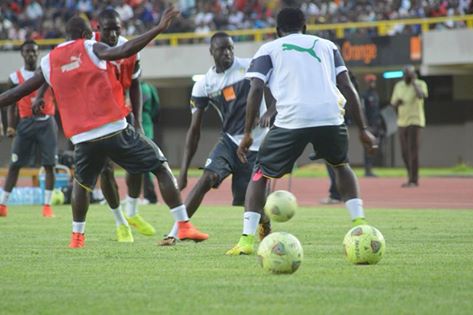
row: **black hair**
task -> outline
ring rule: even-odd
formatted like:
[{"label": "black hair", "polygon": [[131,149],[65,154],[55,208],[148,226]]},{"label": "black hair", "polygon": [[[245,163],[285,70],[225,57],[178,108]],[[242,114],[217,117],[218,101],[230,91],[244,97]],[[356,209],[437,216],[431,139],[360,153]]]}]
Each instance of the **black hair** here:
[{"label": "black hair", "polygon": [[277,28],[286,33],[297,32],[302,31],[303,27],[305,24],[305,18],[304,14],[300,9],[296,8],[284,8],[278,13],[277,18]]},{"label": "black hair", "polygon": [[221,38],[231,38],[231,37],[228,33],[224,32],[220,32],[222,31],[218,32],[217,32],[213,34],[210,40],[210,44],[213,44],[216,39]]},{"label": "black hair", "polygon": [[105,20],[106,19],[116,19],[116,18],[120,19],[120,15],[119,14],[116,10],[109,8],[107,8],[100,12],[100,13],[98,16],[98,20],[101,21]]},{"label": "black hair", "polygon": [[21,44],[20,49],[21,52],[25,46],[30,45],[38,46],[38,45],[34,40],[28,39],[30,40],[26,40]]},{"label": "black hair", "polygon": [[74,16],[67,21],[66,26],[66,32],[70,39],[74,40],[79,39],[83,37],[84,32],[89,31],[90,31],[90,28],[88,24],[82,17],[78,16]]}]

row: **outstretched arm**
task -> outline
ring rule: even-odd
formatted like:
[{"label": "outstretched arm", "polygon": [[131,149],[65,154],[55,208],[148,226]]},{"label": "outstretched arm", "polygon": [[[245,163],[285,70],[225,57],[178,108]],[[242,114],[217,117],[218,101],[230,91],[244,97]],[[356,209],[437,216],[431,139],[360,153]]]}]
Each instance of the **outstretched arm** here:
[{"label": "outstretched arm", "polygon": [[172,21],[180,12],[172,6],[165,10],[159,24],[148,31],[128,41],[122,45],[111,47],[105,44],[98,42],[94,44],[93,49],[96,56],[103,60],[117,60],[129,57],[137,53],[141,50],[159,34],[167,29],[170,25]]},{"label": "outstretched arm", "polygon": [[39,116],[43,115],[43,111],[45,103],[44,102],[44,96],[49,86],[47,83],[44,83],[38,90],[36,98],[33,103],[32,106],[32,111],[35,116]]},{"label": "outstretched arm", "polygon": [[46,83],[43,75],[41,69],[38,69],[32,77],[24,82],[24,83],[6,91],[0,95],[0,108],[5,107],[20,100],[22,98],[30,94],[39,88],[40,88],[43,83]]}]

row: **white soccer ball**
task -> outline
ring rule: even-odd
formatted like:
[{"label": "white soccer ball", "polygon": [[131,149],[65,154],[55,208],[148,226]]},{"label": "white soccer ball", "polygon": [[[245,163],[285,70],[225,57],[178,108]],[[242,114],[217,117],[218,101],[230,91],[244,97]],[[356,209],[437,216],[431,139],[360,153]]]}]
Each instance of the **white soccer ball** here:
[{"label": "white soccer ball", "polygon": [[270,219],[279,222],[285,222],[292,218],[295,214],[297,207],[297,201],[295,197],[291,192],[283,190],[279,190],[271,193],[267,198],[266,203],[264,208],[265,212]]},{"label": "white soccer ball", "polygon": [[303,249],[298,239],[294,236],[285,232],[274,232],[263,239],[258,248],[257,254],[260,264],[265,271],[274,273],[275,274],[293,274],[300,266],[303,259]]}]

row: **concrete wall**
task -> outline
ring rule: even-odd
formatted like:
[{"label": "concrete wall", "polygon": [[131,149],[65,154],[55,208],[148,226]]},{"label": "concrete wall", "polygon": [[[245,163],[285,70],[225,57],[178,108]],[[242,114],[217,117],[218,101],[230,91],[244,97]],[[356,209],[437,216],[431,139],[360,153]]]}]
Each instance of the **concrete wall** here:
[{"label": "concrete wall", "polygon": [[442,66],[456,64],[473,64],[473,29],[460,29],[458,30],[453,30],[431,31],[423,34],[423,65],[437,65]]}]

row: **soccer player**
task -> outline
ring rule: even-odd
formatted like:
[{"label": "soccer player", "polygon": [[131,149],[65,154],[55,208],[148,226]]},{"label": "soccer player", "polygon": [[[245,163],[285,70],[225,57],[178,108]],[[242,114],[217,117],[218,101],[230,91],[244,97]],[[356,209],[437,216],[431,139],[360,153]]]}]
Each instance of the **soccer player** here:
[{"label": "soccer player", "polygon": [[285,8],[277,15],[277,33],[279,38],[262,46],[255,55],[246,76],[251,79],[251,88],[248,96],[244,136],[238,148],[237,154],[242,161],[246,161],[248,149],[253,141],[251,131],[263,93],[263,88],[267,83],[276,100],[277,115],[274,125],[267,134],[258,152],[255,170],[246,192],[243,233],[237,245],[228,251],[227,255],[253,254],[254,250],[256,228],[262,212],[265,201],[265,191],[268,178],[278,178],[291,171],[296,160],[302,153],[307,144],[311,143],[317,154],[331,164],[336,174],[338,187],[354,225],[365,223],[362,201],[359,197],[357,178],[348,163],[347,156],[348,143],[347,132],[343,117],[345,101],[349,104],[348,109],[358,126],[360,138],[365,145],[371,149],[376,146],[374,137],[367,129],[360,107],[359,97],[352,84],[342,58],[335,44],[323,38],[305,34],[306,28],[304,15],[300,9]]},{"label": "soccer player", "polygon": [[[103,193],[115,218],[117,241],[129,243],[134,241],[129,225],[133,226],[140,233],[147,236],[151,236],[155,234],[155,230],[153,226],[144,220],[138,212],[138,200],[141,190],[142,174],[131,174],[127,173],[126,181],[128,190],[128,195],[126,199],[126,218],[122,212],[118,187],[114,175],[113,165],[110,158],[101,172],[100,181],[100,185]],[[127,119],[129,123],[133,124],[137,132],[142,130],[141,122],[142,104],[141,92],[139,79],[141,71],[139,61],[139,54],[136,54],[124,59],[108,62],[110,66],[115,67],[116,73],[124,91],[129,91],[131,105],[132,115],[128,115]],[[95,34],[96,39],[112,47],[125,43],[128,40],[120,35],[121,23],[119,15],[114,9],[106,9],[99,14],[98,19],[100,32]]]},{"label": "soccer player", "polygon": [[178,237],[200,241],[208,238],[207,234],[202,233],[193,227],[189,220],[174,178],[165,158],[157,146],[145,138],[126,122],[125,117],[128,113],[123,100],[123,90],[115,75],[114,69],[108,65],[106,61],[123,59],[136,54],[159,34],[168,28],[173,19],[180,13],[172,7],[164,11],[160,23],[141,35],[119,46],[111,47],[105,44],[89,40],[92,34],[89,23],[79,17],[70,18],[66,26],[66,31],[70,40],[58,46],[41,60],[41,67],[33,76],[22,85],[7,91],[0,95],[0,108],[30,93],[46,82],[53,88],[66,137],[70,138],[75,147],[75,169],[72,199],[72,211],[73,221],[70,248],[80,248],[84,246],[85,238],[85,225],[89,202],[89,192],[94,186],[107,158],[111,159],[130,173],[138,174],[150,171],[157,177],[164,201],[170,208],[174,220],[178,222]]},{"label": "soccer player", "polygon": [[[8,110],[8,118],[7,137],[15,137],[13,144],[11,155],[11,160],[3,192],[0,195],[0,216],[7,216],[8,211],[7,202],[10,194],[17,182],[20,169],[28,165],[36,156],[36,147],[41,151],[41,164],[45,170],[45,185],[44,202],[42,213],[43,217],[54,217],[51,205],[51,199],[55,180],[54,171],[54,167],[56,163],[57,145],[57,125],[54,116],[55,108],[51,91],[45,84],[40,90],[27,95],[19,100],[15,106],[10,106]],[[24,62],[24,66],[9,75],[9,84],[11,88],[22,84],[33,76],[37,68],[38,52],[39,48],[35,41],[27,40],[21,45],[20,49]],[[42,111],[37,117],[33,112],[32,107],[34,100],[39,97],[44,102]],[[16,126],[17,108],[19,114],[20,120]]]},{"label": "soccer player", "polygon": [[[233,52],[234,48],[233,41],[227,33],[217,32],[210,39],[210,53],[214,60],[215,65],[209,69],[204,78],[195,83],[192,92],[191,101],[192,121],[187,133],[184,153],[178,183],[181,190],[187,186],[187,177],[189,165],[197,149],[204,113],[209,107],[213,107],[218,113],[222,120],[222,130],[220,138],[206,161],[203,174],[188,196],[185,202],[189,217],[195,213],[200,205],[206,193],[212,188],[217,188],[226,177],[232,175],[233,206],[242,206],[244,202],[246,189],[250,178],[257,151],[268,128],[258,126],[252,131],[253,143],[249,150],[247,159],[250,164],[242,163],[237,157],[236,150],[242,138],[244,125],[246,102],[250,86],[249,81],[245,79],[245,74],[250,64],[250,59],[246,59],[235,57]],[[165,239],[161,241],[161,245],[172,245],[176,243],[177,228],[175,224],[172,230]],[[266,104],[260,100],[257,110],[263,115],[266,110]],[[269,221],[265,220],[264,227],[267,231],[262,234],[269,234]]]}]

